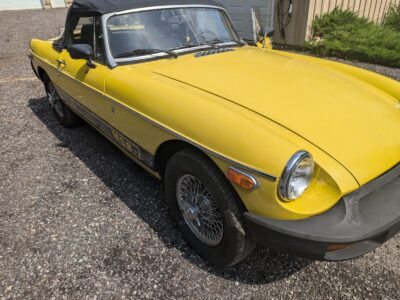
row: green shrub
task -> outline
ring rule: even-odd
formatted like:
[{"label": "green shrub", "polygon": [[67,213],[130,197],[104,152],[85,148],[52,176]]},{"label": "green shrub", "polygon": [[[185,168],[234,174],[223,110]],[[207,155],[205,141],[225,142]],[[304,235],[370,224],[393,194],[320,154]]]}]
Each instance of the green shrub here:
[{"label": "green shrub", "polygon": [[313,24],[313,40],[310,42],[306,42],[306,47],[310,50],[320,55],[327,55],[367,62],[375,63],[395,67],[400,67],[400,33],[388,26],[377,25],[363,18],[358,17],[356,14],[350,11],[344,11],[337,8],[330,13],[316,18]]},{"label": "green shrub", "polygon": [[391,5],[388,11],[385,16],[383,21],[383,25],[390,27],[400,32],[400,4],[396,5],[392,4],[394,5]]},{"label": "green shrub", "polygon": [[327,14],[320,16],[316,16],[316,17],[313,23],[313,32],[314,36],[322,37],[326,34],[328,34],[336,29],[337,27],[350,25],[355,26],[360,26],[368,24],[369,22],[367,19],[361,18],[355,13],[349,10],[343,10],[338,7],[336,7],[333,11]]}]

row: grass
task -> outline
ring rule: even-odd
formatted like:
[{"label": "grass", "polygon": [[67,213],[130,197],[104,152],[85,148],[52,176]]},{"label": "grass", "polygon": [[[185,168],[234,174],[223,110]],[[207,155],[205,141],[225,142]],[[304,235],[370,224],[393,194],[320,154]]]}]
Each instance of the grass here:
[{"label": "grass", "polygon": [[311,42],[306,42],[306,47],[314,53],[325,56],[334,56],[347,59],[380,64],[392,67],[400,67],[400,31],[396,29],[400,9],[394,10],[390,10],[385,19],[384,25],[379,25],[360,17],[353,12],[336,8],[331,12],[316,18],[313,23],[313,38]]}]

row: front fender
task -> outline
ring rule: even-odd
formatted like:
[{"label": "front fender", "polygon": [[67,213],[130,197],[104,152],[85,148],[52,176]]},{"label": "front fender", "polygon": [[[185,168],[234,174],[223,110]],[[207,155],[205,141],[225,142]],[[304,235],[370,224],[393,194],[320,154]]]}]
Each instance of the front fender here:
[{"label": "front fender", "polygon": [[[261,184],[259,189],[248,192],[237,186],[235,187],[248,211],[260,215],[278,219],[300,219],[319,214],[333,207],[342,196],[358,188],[358,184],[347,170],[324,152],[294,133],[256,113],[217,96],[169,78],[153,73],[144,64],[135,66],[121,66],[111,71],[106,81],[106,96],[127,106],[158,127],[179,139],[186,141],[207,153],[225,174],[230,166],[241,167],[251,171]],[[314,182],[307,193],[298,201],[287,203],[281,201],[277,195],[277,185],[281,174],[291,156],[300,150],[310,151],[315,159],[318,166]],[[164,140],[165,134],[151,137],[143,137],[147,148],[151,153],[155,153]],[[262,173],[274,176],[275,181]],[[155,62],[148,65],[161,64],[165,62]]]}]

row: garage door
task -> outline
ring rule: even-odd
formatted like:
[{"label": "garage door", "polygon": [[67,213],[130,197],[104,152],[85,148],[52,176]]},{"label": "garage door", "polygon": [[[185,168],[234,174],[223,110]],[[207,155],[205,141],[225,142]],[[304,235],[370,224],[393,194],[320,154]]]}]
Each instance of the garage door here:
[{"label": "garage door", "polygon": [[0,10],[6,10],[25,9],[41,9],[42,5],[41,0],[0,0]]},{"label": "garage door", "polygon": [[242,37],[247,40],[253,40],[253,29],[251,13],[252,8],[256,11],[256,15],[261,19],[262,25],[263,27],[268,26],[273,27],[274,0],[249,0],[245,1],[239,0],[216,0],[225,6],[235,25]]},{"label": "garage door", "polygon": [[66,7],[65,2],[64,0],[54,0],[50,1],[52,2],[52,7],[55,8],[62,7]]}]

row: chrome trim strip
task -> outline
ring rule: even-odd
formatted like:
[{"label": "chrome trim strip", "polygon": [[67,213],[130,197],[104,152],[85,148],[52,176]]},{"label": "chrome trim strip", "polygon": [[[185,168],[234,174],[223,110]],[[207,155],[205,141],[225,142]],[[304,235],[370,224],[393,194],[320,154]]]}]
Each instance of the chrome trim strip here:
[{"label": "chrome trim strip", "polygon": [[233,170],[233,171],[238,173],[244,176],[250,178],[254,185],[252,189],[249,190],[252,191],[259,188],[260,186],[259,182],[258,181],[253,175],[246,173],[238,168],[236,167],[229,167],[228,171],[229,170]]},{"label": "chrome trim strip", "polygon": [[167,5],[151,6],[140,8],[111,13],[107,14],[107,16],[120,15],[136,12],[146,11],[163,9],[167,9],[188,8],[210,8],[219,9],[225,11],[227,10],[222,7],[213,5],[192,4],[180,4],[176,5]]},{"label": "chrome trim strip", "polygon": [[236,166],[241,169],[263,177],[269,181],[274,182],[278,181],[276,176],[275,176],[242,164],[232,159],[228,158],[193,141],[181,135],[170,129],[164,125],[160,124],[149,117],[143,114],[104,94],[74,78],[67,74],[60,71],[53,65],[45,61],[41,58],[34,54],[37,58],[47,65],[51,66],[57,70],[62,74],[66,76],[87,88],[88,88],[104,97],[104,99],[112,104],[119,106],[121,108],[150,123],[164,131],[174,136],[179,140],[184,141],[201,150],[232,165]]},{"label": "chrome trim strip", "polygon": [[114,59],[111,53],[111,51],[108,40],[109,40],[108,32],[107,27],[107,23],[109,16],[107,15],[102,15],[101,17],[102,29],[103,41],[105,50],[106,58],[108,65],[111,69],[117,67],[118,65],[116,61]]},{"label": "chrome trim strip", "polygon": [[[273,175],[260,171],[256,169],[251,168],[244,165],[238,164],[233,161],[231,162],[233,163],[240,166],[241,170],[242,169],[248,170],[247,171],[252,173],[263,177],[268,180],[272,182],[276,182],[277,181],[277,177]],[[226,158],[220,158],[226,161],[229,160]]]}]

